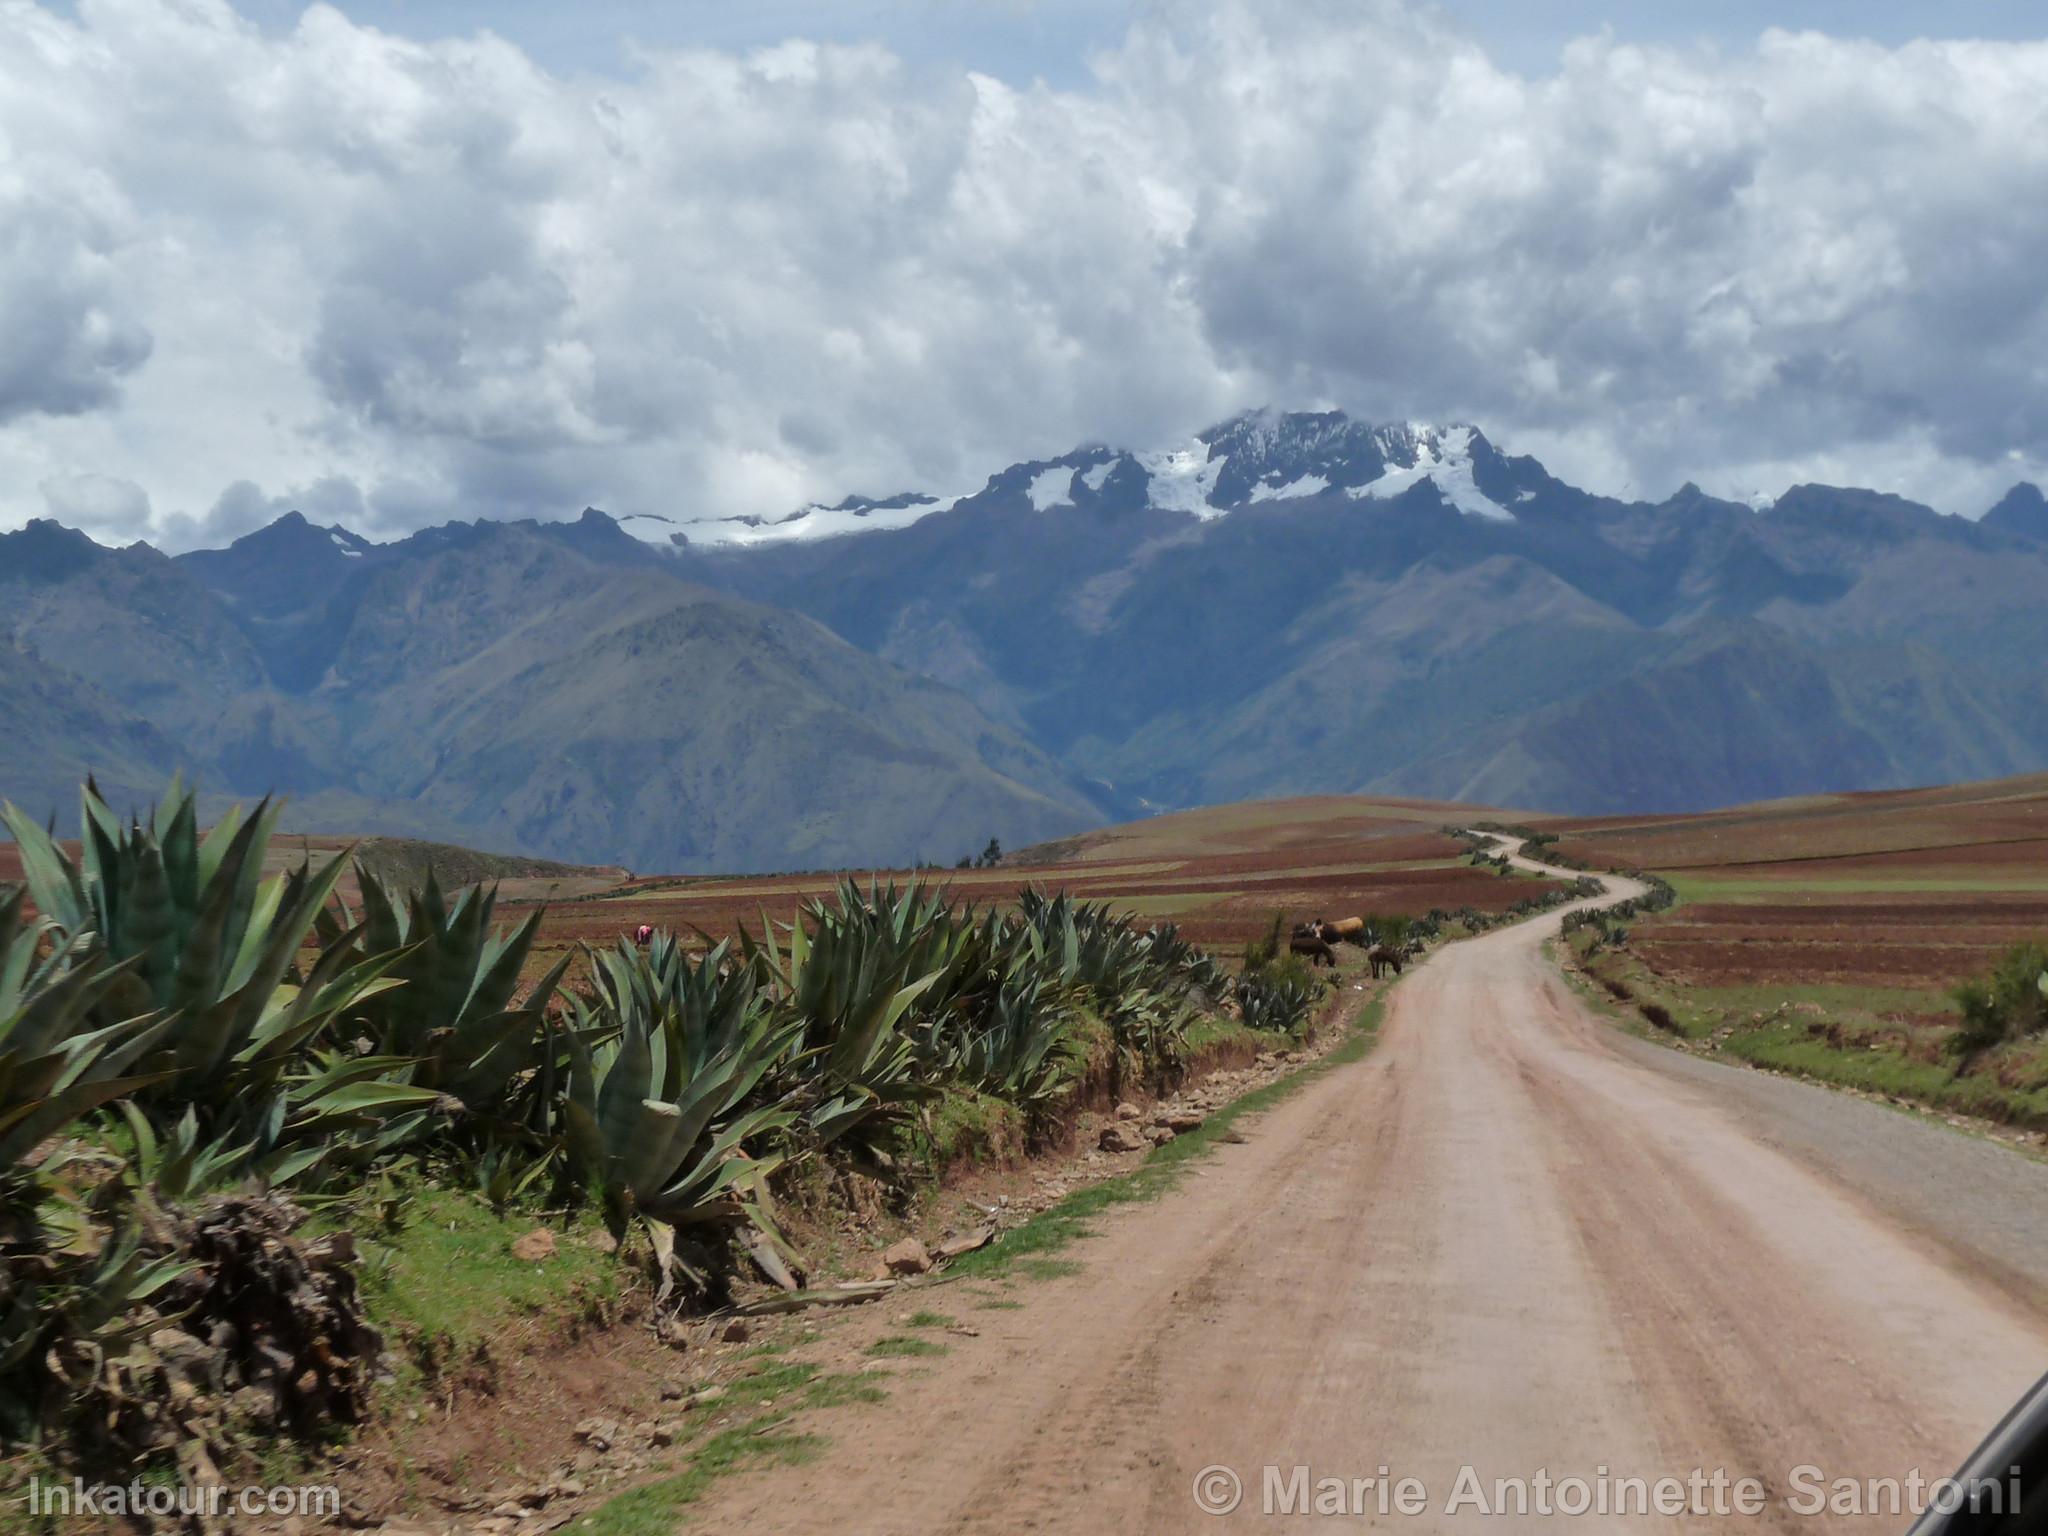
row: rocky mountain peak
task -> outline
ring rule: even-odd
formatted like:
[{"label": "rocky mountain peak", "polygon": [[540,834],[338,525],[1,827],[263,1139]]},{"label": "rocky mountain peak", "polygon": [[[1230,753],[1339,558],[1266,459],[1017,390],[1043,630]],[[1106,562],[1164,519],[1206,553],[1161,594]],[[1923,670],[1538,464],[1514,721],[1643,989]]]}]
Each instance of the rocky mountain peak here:
[{"label": "rocky mountain peak", "polygon": [[1984,525],[2048,543],[2048,499],[2037,485],[2030,482],[2019,482],[1984,516]]}]

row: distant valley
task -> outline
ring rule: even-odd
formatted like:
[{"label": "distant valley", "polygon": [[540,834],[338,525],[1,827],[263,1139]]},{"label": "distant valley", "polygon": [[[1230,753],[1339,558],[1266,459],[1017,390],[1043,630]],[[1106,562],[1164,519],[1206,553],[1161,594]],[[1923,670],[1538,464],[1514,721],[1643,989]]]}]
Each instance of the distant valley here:
[{"label": "distant valley", "polygon": [[386,831],[641,869],[791,869],[957,857],[995,836],[1011,846],[1162,808],[1308,791],[1411,794],[1579,813],[1679,810],[1806,791],[1991,777],[2048,767],[2048,502],[2024,484],[1976,522],[1874,492],[1803,485],[1761,508],[1684,490],[1656,505],[1590,496],[1467,427],[1368,426],[1336,414],[1256,413],[1164,450],[1089,448],[1000,471],[973,493],[854,498],[772,522],[718,518],[451,524],[384,545],[291,515],[222,549],[168,557],[144,545],[111,551],[51,522],[0,537],[0,792],[39,812],[70,803],[81,772],[133,797],[181,767],[219,795],[287,792],[306,828]]}]

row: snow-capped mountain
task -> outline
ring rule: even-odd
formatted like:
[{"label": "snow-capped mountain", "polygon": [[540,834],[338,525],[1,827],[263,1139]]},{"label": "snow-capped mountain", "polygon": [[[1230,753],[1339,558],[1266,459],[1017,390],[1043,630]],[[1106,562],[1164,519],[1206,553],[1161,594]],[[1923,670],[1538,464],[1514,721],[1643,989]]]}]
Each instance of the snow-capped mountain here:
[{"label": "snow-capped mountain", "polygon": [[649,542],[738,547],[796,542],[906,526],[957,507],[1018,502],[1039,513],[1063,506],[1143,507],[1211,521],[1260,502],[1328,496],[1357,501],[1390,500],[1427,481],[1446,504],[1469,516],[1506,521],[1549,480],[1531,460],[1506,460],[1473,425],[1368,424],[1339,412],[1289,413],[1267,410],[1237,416],[1173,445],[1141,451],[1088,445],[1056,459],[1020,462],[991,476],[977,493],[941,495],[900,494],[882,501],[852,496],[832,506],[812,504],[779,518],[709,516],[683,519],[641,517],[624,520],[628,529]]},{"label": "snow-capped mountain", "polygon": [[1497,464],[1499,457],[1477,428],[1463,424],[1436,426],[1418,423],[1375,425],[1353,421],[1341,413],[1282,413],[1267,411],[1244,415],[1201,433],[1188,448],[1139,457],[1152,476],[1151,499],[1154,506],[1183,506],[1201,516],[1218,516],[1253,503],[1339,493],[1353,500],[1391,499],[1426,479],[1457,510],[1489,518],[1513,517],[1512,509],[1482,492],[1475,481],[1475,460],[1482,456]]}]

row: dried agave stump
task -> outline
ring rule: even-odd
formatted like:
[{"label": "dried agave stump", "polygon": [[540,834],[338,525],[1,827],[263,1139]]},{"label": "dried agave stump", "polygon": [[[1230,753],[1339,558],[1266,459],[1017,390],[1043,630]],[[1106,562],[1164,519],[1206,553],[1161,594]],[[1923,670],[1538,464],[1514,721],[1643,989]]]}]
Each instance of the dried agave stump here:
[{"label": "dried agave stump", "polygon": [[229,1195],[204,1199],[188,1209],[148,1211],[126,1264],[170,1262],[176,1275],[110,1330],[67,1338],[49,1349],[36,1412],[52,1461],[78,1476],[129,1481],[141,1467],[173,1465],[188,1486],[217,1485],[266,1458],[282,1438],[312,1447],[365,1420],[386,1360],[382,1339],[366,1317],[355,1276],[355,1241],[345,1232],[304,1240],[294,1235],[307,1218],[302,1210],[277,1196]]}]

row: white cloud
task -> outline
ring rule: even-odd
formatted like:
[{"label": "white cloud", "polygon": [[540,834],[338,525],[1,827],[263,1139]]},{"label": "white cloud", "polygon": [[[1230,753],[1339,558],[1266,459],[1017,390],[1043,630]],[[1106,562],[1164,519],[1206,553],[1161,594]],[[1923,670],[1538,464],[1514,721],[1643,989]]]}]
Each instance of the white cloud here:
[{"label": "white cloud", "polygon": [[105,540],[115,541],[145,538],[153,531],[150,499],[142,487],[130,480],[87,473],[55,476],[43,481],[39,489],[49,516],[69,526],[91,528]]},{"label": "white cloud", "polygon": [[[266,37],[216,0],[83,0],[76,21],[22,3],[0,8],[0,464],[0,524],[39,514],[92,475],[136,486],[148,524],[170,543],[212,537],[324,480],[359,486],[356,522],[387,533],[434,517],[573,512],[781,513],[808,499],[972,483],[992,467],[1100,438],[1147,446],[1242,405],[1332,401],[1367,417],[1465,419],[1601,489],[1659,496],[1687,477],[1730,495],[1806,477],[1867,481],[1969,512],[2048,458],[2048,299],[2035,272],[2048,236],[2048,165],[2038,133],[2048,45],[1919,42],[1899,49],[1777,32],[1737,56],[1577,42],[1550,79],[1509,73],[1431,14],[1390,4],[1175,5],[1136,27],[1081,90],[1028,89],[911,66],[878,48],[790,44],[750,54],[651,51],[628,80],[554,77],[502,40],[410,43],[315,6],[289,34]],[[137,506],[72,497],[73,517],[112,535]]]},{"label": "white cloud", "polygon": [[120,382],[149,359],[152,335],[135,317],[113,279],[121,235],[117,210],[104,206],[108,189],[90,180],[69,189],[27,184],[38,168],[28,160],[17,167],[0,162],[0,372],[0,425],[33,414],[69,417],[105,407],[117,398]]}]

